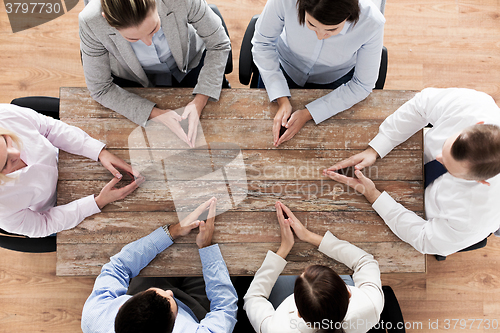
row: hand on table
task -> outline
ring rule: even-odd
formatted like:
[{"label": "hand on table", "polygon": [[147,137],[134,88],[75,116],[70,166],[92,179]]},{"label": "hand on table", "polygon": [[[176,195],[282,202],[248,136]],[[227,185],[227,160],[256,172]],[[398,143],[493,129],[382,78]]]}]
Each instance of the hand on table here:
[{"label": "hand on table", "polygon": [[141,185],[144,181],[144,177],[140,176],[142,177],[136,179],[126,186],[119,188],[113,187],[122,179],[115,177],[107,184],[103,188],[100,193],[95,199],[96,203],[101,211],[104,206],[110,203],[124,198],[131,193]]},{"label": "hand on table", "polygon": [[346,168],[354,166],[355,170],[361,170],[366,167],[373,165],[378,157],[378,154],[371,146],[364,151],[348,158],[340,162],[335,164],[329,168],[324,170],[323,173],[327,171],[335,171]]},{"label": "hand on table", "polygon": [[[172,110],[164,110],[154,107],[152,111],[149,119],[162,123],[170,129],[170,130],[193,149],[195,146],[200,115],[208,100],[208,96],[197,94],[193,100],[185,106],[182,116]],[[188,133],[185,132],[180,123],[180,122],[186,119],[188,120]]]},{"label": "hand on table", "polygon": [[297,236],[300,240],[304,241],[316,246],[319,246],[323,237],[308,230],[301,222],[293,213],[289,208],[279,201],[276,203],[278,211],[278,205],[281,211],[285,213],[288,217],[289,224],[293,231]]},{"label": "hand on table", "polygon": [[214,224],[215,220],[216,210],[216,199],[212,197],[210,205],[208,216],[206,222],[201,221],[199,225],[199,232],[196,238],[196,243],[200,249],[212,245],[212,239],[215,226]]},{"label": "hand on table", "polygon": [[287,123],[285,124],[286,130],[283,134],[278,140],[275,144],[277,148],[280,144],[293,138],[305,124],[305,123],[313,118],[310,113],[307,109],[303,109],[294,112],[291,116]]},{"label": "hand on table", "polygon": [[[199,206],[191,213],[178,223],[174,224],[169,227],[169,231],[174,241],[176,238],[188,235],[190,231],[200,226],[203,221],[199,220],[200,215],[204,213],[208,208],[212,209],[213,205],[215,210],[216,198],[211,198]],[[209,213],[210,216],[210,210]]]},{"label": "hand on table", "polygon": [[281,234],[281,243],[280,247],[276,253],[284,259],[285,259],[291,250],[294,244],[294,236],[290,226],[290,219],[288,218],[285,219],[280,202],[276,202],[275,206],[278,220],[280,226]]},{"label": "hand on table", "polygon": [[156,122],[161,123],[170,129],[174,134],[191,147],[191,144],[189,140],[180,123],[183,119],[181,115],[179,115],[176,111],[159,109],[155,107],[151,113],[150,119]]},{"label": "hand on table", "polygon": [[273,145],[277,147],[277,144],[280,138],[280,131],[282,126],[285,127],[290,117],[292,111],[292,107],[288,98],[289,97],[281,97],[276,100],[279,106],[278,110],[274,118],[272,131],[273,133]]},{"label": "hand on table", "polygon": [[200,115],[208,100],[208,96],[197,94],[192,102],[188,103],[185,108],[182,117],[183,120],[188,118],[188,129],[187,138],[191,147],[195,147],[195,145]]},{"label": "hand on table", "polygon": [[377,190],[373,181],[366,177],[364,175],[360,170],[355,170],[355,174],[357,178],[348,177],[340,174],[334,171],[323,170],[323,175],[328,177],[340,183],[342,183],[352,188],[358,192],[364,195],[369,202],[373,204],[381,194],[381,192]]},{"label": "hand on table", "polygon": [[117,169],[117,168],[127,172],[132,178],[144,178],[139,172],[135,170],[127,163],[122,159],[105,149],[102,149],[98,157],[98,159],[105,168],[109,170],[114,177],[121,179],[122,175]]}]

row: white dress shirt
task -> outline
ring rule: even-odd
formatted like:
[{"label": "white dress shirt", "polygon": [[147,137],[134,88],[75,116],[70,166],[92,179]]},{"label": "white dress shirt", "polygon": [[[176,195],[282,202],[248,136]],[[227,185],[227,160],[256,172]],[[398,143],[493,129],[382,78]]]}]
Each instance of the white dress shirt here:
[{"label": "white dress shirt", "polygon": [[56,190],[58,178],[58,148],[74,154],[82,155],[97,161],[100,151],[104,148],[104,144],[92,138],[80,129],[49,117],[44,116],[30,109],[24,108],[9,104],[0,104],[0,127],[7,129],[18,135],[23,145],[21,153],[21,158],[27,166],[9,174],[14,180],[0,184],[0,228],[10,232],[35,237],[44,237],[60,231],[72,228],[79,224],[83,219],[100,211],[92,195],[86,197],[61,206],[54,207],[56,203]]},{"label": "white dress shirt", "polygon": [[178,70],[175,60],[172,55],[168,42],[161,27],[152,37],[152,44],[148,46],[140,40],[133,42],[129,42],[139,62],[150,79],[156,85],[172,86],[172,82],[171,77],[174,76],[179,83],[187,75]]},{"label": "white dress shirt", "polygon": [[[355,287],[347,286],[351,294],[347,312],[343,322],[343,327],[346,333],[364,333],[378,323],[384,304],[384,298],[381,283],[378,263],[372,255],[346,241],[339,240],[327,230],[318,249],[322,253],[344,264],[354,270],[353,277]],[[264,262],[256,274],[244,298],[244,308],[255,331],[259,333],[279,333],[316,332],[299,317],[293,294],[286,298],[275,311],[268,298],[276,281],[286,265],[286,260],[269,250]]]},{"label": "white dress shirt", "polygon": [[316,33],[298,22],[298,13],[295,0],[268,0],[257,22],[252,42],[253,59],[259,71],[271,101],[284,96],[290,96],[290,92],[285,78],[280,68],[280,64],[296,84],[303,86],[306,82],[324,84],[333,82],[345,75],[355,67],[354,76],[350,81],[324,96],[306,105],[316,124],[321,122],[365,99],[371,92],[377,81],[383,43],[383,34],[385,19],[376,6],[369,0],[359,0],[360,14],[359,21],[355,24],[347,22],[341,32],[324,40],[318,40]]},{"label": "white dress shirt", "polygon": [[[425,207],[426,219],[421,218],[398,203],[385,192],[374,202],[373,207],[396,235],[422,253],[446,255],[456,252],[480,241],[500,227],[500,210],[498,206],[500,199],[500,174],[487,180],[492,186],[483,185],[477,182],[460,179],[446,173],[425,188]],[[500,110],[491,97],[484,93],[473,90],[456,88],[444,89],[429,88],[424,90],[402,106],[382,123],[378,134],[369,144],[383,157],[399,144],[429,123],[434,126],[426,132],[424,139],[424,163],[434,160],[436,156],[442,152],[442,147],[446,139],[481,121],[500,126]]]}]

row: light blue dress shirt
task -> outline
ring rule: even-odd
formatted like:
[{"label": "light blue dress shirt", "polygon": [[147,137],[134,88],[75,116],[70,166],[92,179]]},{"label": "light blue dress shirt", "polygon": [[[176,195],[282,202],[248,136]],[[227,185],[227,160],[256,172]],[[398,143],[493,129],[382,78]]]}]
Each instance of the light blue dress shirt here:
[{"label": "light blue dress shirt", "polygon": [[268,0],[263,11],[258,20],[252,42],[253,59],[260,73],[271,101],[284,96],[290,96],[290,91],[285,78],[280,68],[280,64],[293,81],[301,86],[307,83],[327,84],[335,81],[355,68],[353,79],[325,96],[306,105],[316,124],[323,121],[363,100],[370,94],[377,81],[383,43],[383,34],[385,19],[377,7],[369,0],[359,0],[360,14],[359,21],[355,24],[347,22],[341,32],[324,40],[318,40],[316,34],[305,25],[299,25],[296,0]]},{"label": "light blue dress shirt", "polygon": [[[120,306],[132,296],[126,294],[131,278],[137,276],[142,269],[160,253],[173,244],[171,240],[161,227],[149,235],[127,245],[106,264],[102,268],[101,273],[96,279],[93,290],[86,302],[83,309],[81,328],[84,333],[114,333],[114,321]],[[194,332],[231,333],[236,322],[237,306],[237,294],[230,280],[229,274],[218,245],[213,245],[199,250],[207,296],[210,301],[210,311],[200,323],[189,308],[177,299],[178,313],[174,325],[173,333],[188,332]]]},{"label": "light blue dress shirt", "polygon": [[173,75],[178,82],[179,82],[185,77],[186,73],[182,73],[177,67],[177,65],[173,57],[167,40],[161,27],[153,36],[152,40],[152,44],[148,46],[140,40],[133,42],[129,42],[142,67],[152,82],[156,85],[172,86],[171,76]]}]

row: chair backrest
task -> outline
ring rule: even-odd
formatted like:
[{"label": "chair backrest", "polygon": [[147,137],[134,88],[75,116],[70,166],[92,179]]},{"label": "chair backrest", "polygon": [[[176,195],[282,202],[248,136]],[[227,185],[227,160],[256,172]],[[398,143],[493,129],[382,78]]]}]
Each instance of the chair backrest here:
[{"label": "chair backrest", "polygon": [[390,286],[382,286],[385,301],[378,325],[369,330],[368,333],[406,333],[404,325],[403,324],[402,328],[400,322],[404,324],[404,320],[399,303],[394,292]]},{"label": "chair backrest", "polygon": [[243,38],[240,50],[239,67],[239,80],[241,84],[246,85],[250,84],[250,88],[257,88],[258,73],[259,73],[257,68],[253,61],[253,57],[251,52],[252,46],[251,41],[253,37],[255,29],[255,25],[258,18],[259,14],[252,17],[248,25]]},{"label": "chair backrest", "polygon": [[51,117],[55,119],[59,119],[59,105],[60,101],[59,98],[43,96],[30,96],[28,97],[24,97],[13,99],[11,102],[11,104],[32,109],[36,111],[41,114]]}]

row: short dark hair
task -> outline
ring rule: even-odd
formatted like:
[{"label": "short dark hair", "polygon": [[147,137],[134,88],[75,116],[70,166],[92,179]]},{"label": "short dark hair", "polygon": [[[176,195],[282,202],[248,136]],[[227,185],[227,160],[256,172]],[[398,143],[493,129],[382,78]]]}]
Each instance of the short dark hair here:
[{"label": "short dark hair", "polygon": [[331,324],[329,329],[323,330],[327,332],[343,332],[341,324],[347,312],[349,301],[349,293],[346,285],[337,273],[327,266],[317,265],[311,265],[306,268],[303,274],[296,279],[294,290],[294,296],[297,309],[302,318],[312,326],[310,327],[314,327],[315,323],[322,323],[326,318]]},{"label": "short dark hair", "polygon": [[298,18],[300,24],[304,26],[305,20],[305,14],[306,12],[319,22],[325,25],[337,25],[345,20],[356,23],[359,19],[360,11],[358,0],[297,0]]},{"label": "short dark hair", "polygon": [[120,308],[115,319],[115,333],[171,333],[175,322],[175,318],[168,299],[160,295],[154,290],[149,289],[135,295],[125,302]]},{"label": "short dark hair", "polygon": [[451,156],[458,161],[467,161],[469,168],[469,176],[475,180],[485,180],[493,177],[500,173],[500,127],[492,124],[477,124],[467,128],[460,133],[454,142],[451,147]]},{"label": "short dark hair", "polygon": [[109,25],[117,29],[120,29],[138,26],[143,22],[151,10],[156,10],[156,5],[155,0],[101,0],[101,5],[105,18]]}]

